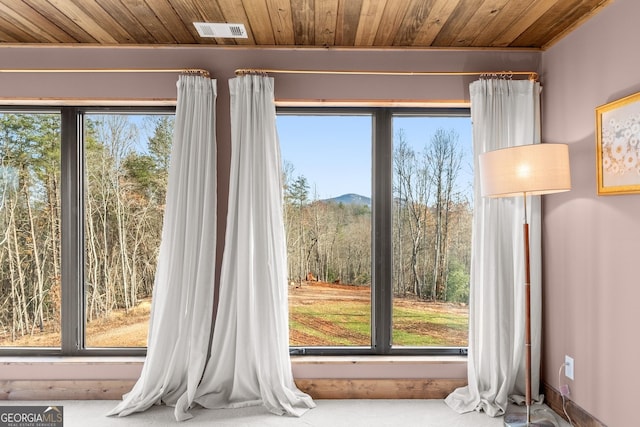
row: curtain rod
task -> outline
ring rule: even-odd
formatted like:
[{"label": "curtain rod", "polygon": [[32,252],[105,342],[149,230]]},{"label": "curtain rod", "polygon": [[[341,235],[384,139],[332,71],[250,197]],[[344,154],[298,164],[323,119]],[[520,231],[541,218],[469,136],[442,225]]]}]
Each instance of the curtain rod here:
[{"label": "curtain rod", "polygon": [[177,69],[159,68],[79,68],[71,69],[57,68],[26,68],[22,69],[0,69],[0,73],[172,73],[197,74],[210,79],[210,74],[208,70],[195,68],[179,68]]},{"label": "curtain rod", "polygon": [[528,76],[529,80],[538,81],[538,73],[531,71],[502,71],[498,72],[492,71],[477,72],[451,71],[367,71],[345,70],[294,70],[272,69],[257,69],[245,68],[235,70],[235,75],[256,74],[318,74],[341,75],[373,75],[396,76],[467,76],[496,77],[505,77],[509,78],[516,75]]}]

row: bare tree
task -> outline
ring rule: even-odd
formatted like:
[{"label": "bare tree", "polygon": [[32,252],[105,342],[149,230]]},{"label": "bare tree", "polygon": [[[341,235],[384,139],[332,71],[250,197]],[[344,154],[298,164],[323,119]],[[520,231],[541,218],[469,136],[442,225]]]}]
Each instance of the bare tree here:
[{"label": "bare tree", "polygon": [[[429,212],[427,207],[431,192],[431,178],[427,163],[409,146],[404,132],[399,131],[396,138],[396,144],[394,150],[394,160],[395,190],[399,207],[397,220],[399,230],[406,226],[408,232],[407,237],[409,241],[410,259],[411,291],[415,296],[421,297],[423,285],[418,269],[419,257],[422,250],[425,236],[425,229]],[[398,250],[400,251],[399,263],[404,259],[401,246]],[[401,244],[402,235],[398,234],[399,244]]]},{"label": "bare tree", "polygon": [[[115,308],[122,307],[127,310],[136,305],[136,283],[131,280],[132,272],[132,265],[128,233],[134,229],[127,204],[126,193],[130,188],[125,176],[125,160],[132,152],[134,143],[138,140],[138,131],[136,125],[132,123],[124,115],[106,115],[93,118],[91,129],[96,146],[90,151],[94,154],[88,157],[89,169],[88,190],[87,197],[88,215],[86,219],[89,232],[88,238],[100,237],[94,241],[88,241],[89,254],[96,257],[90,267],[93,271],[91,275],[96,281],[93,285],[104,292],[105,300],[103,306],[106,313]],[[101,292],[94,289],[90,295],[101,299]],[[93,300],[88,306],[97,307]]]},{"label": "bare tree", "polygon": [[431,139],[427,153],[427,160],[429,164],[435,189],[433,210],[435,219],[434,236],[434,253],[432,299],[445,301],[448,269],[449,222],[451,217],[453,197],[457,179],[461,168],[462,154],[458,147],[458,134],[453,130],[446,131],[439,127]]}]

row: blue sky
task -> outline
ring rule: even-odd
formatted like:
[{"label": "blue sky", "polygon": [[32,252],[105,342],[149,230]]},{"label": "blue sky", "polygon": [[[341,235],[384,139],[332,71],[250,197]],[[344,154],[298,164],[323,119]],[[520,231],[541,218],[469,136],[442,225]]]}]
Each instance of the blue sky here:
[{"label": "blue sky", "polygon": [[[310,196],[322,199],[335,197],[349,192],[371,197],[371,116],[308,116],[278,115],[277,122],[282,158],[294,166],[293,177],[304,175],[310,185]],[[470,191],[473,178],[471,148],[471,129],[470,118],[438,117],[394,117],[394,137],[398,128],[403,129],[408,143],[417,151],[422,151],[435,132],[439,128],[456,130],[459,136],[458,143],[464,154],[459,182],[459,190]]]}]

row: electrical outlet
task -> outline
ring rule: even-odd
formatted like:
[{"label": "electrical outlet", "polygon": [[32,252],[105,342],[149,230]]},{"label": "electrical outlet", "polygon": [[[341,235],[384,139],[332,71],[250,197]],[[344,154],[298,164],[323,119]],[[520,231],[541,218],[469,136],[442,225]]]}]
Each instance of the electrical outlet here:
[{"label": "electrical outlet", "polygon": [[565,364],[564,368],[565,376],[570,379],[574,381],[574,360],[571,356],[565,355]]}]

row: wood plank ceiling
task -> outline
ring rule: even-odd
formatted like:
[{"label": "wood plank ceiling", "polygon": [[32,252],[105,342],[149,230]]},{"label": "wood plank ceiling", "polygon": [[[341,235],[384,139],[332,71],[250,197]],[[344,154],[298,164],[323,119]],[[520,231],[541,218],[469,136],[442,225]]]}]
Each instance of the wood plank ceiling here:
[{"label": "wood plank ceiling", "polygon": [[[423,47],[452,48],[546,48],[604,7],[611,0],[0,0],[0,47],[4,44],[183,45],[211,44],[267,47],[282,46],[369,48],[400,48]],[[249,35],[246,39],[200,38],[192,22],[223,22],[244,24]]]}]

